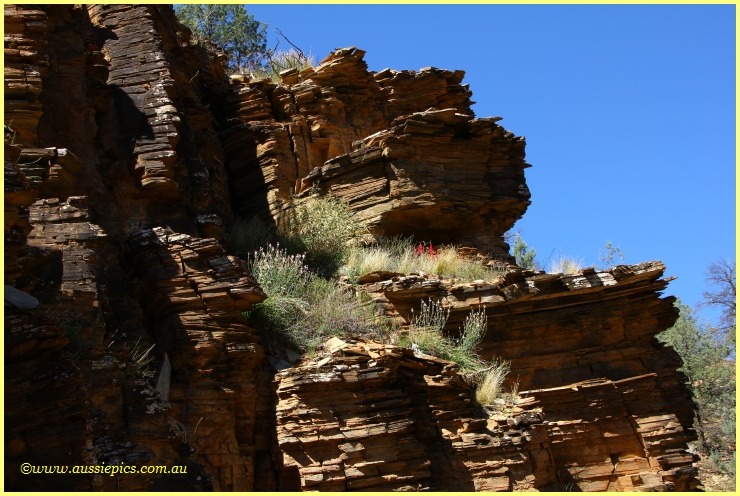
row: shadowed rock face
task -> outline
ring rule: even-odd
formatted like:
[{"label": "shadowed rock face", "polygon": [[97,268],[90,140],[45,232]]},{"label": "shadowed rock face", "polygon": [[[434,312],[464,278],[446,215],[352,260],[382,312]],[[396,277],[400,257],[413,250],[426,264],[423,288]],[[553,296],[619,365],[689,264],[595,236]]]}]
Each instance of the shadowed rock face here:
[{"label": "shadowed rock face", "polygon": [[[416,235],[417,239],[468,245],[489,256],[510,259],[502,236],[529,206],[523,139],[497,125],[498,118],[474,119],[463,71],[436,70],[369,72],[358,48],[336,50],[316,68],[284,74],[282,84],[225,76],[224,55],[194,46],[169,5],[5,6],[5,284],[34,296],[39,306],[5,308],[5,481],[8,490],[379,490],[692,489],[697,485],[686,445],[692,438],[692,406],[676,354],[653,339],[677,318],[658,262],[566,276],[512,270],[495,283],[466,284],[409,274],[365,284],[380,312],[402,324],[424,298],[440,299],[451,312],[447,331],[454,336],[471,308],[485,307],[489,328],[480,350],[483,356],[509,359],[523,397],[502,409],[487,412],[472,400],[470,384],[450,362],[362,339],[330,342],[321,354],[275,374],[260,338],[241,313],[267,297],[224,241],[233,219],[253,215],[277,221],[290,206],[290,195],[316,189],[343,198],[374,235]],[[179,474],[57,477],[19,475],[20,463],[41,465],[182,465],[188,472]]]},{"label": "shadowed rock face", "polygon": [[[187,43],[169,6],[52,6],[6,6],[6,197],[6,283],[33,295],[42,303],[34,311],[7,310],[5,324],[13,338],[13,353],[6,353],[6,363],[19,363],[6,377],[7,398],[15,405],[6,425],[8,440],[6,482],[8,489],[189,490],[201,489],[246,490],[275,487],[270,475],[270,374],[258,337],[240,313],[266,297],[238,260],[227,253],[219,242],[232,216],[222,150],[210,105],[221,100],[227,85],[221,62]],[[47,479],[19,476],[18,465],[24,462],[39,464],[126,463],[187,466],[188,474]],[[167,402],[153,388],[166,360],[171,368]],[[61,369],[70,370],[63,382],[47,374]],[[32,407],[47,397],[48,408]]]}]

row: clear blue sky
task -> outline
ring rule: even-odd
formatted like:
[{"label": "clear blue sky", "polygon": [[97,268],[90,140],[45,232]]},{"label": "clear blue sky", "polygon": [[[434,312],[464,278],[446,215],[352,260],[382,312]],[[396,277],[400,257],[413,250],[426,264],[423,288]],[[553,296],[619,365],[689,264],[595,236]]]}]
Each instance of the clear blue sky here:
[{"label": "clear blue sky", "polygon": [[[527,139],[527,182],[532,194],[532,205],[515,227],[543,263],[562,254],[582,260],[587,265],[599,264],[599,251],[610,240],[624,251],[627,264],[659,259],[667,265],[667,275],[678,276],[666,291],[693,305],[701,299],[707,263],[722,258],[735,259],[736,220],[735,5],[552,5],[406,5],[248,5],[248,11],[267,25],[272,47],[278,28],[296,45],[322,59],[333,49],[354,45],[368,52],[365,57],[371,71],[385,68],[417,70],[427,66],[465,70],[477,117],[502,116],[501,125]],[[704,311],[703,316],[714,319],[714,313]]]}]

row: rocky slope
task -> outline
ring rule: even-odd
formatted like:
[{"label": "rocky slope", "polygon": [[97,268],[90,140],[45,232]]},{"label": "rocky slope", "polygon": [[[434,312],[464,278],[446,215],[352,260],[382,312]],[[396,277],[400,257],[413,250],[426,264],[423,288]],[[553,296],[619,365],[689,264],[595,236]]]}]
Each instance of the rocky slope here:
[{"label": "rocky slope", "polygon": [[[490,324],[480,354],[510,360],[521,399],[492,413],[473,401],[470,385],[452,363],[404,349],[360,339],[329,342],[324,353],[276,373],[257,333],[241,314],[267,297],[228,246],[228,229],[237,217],[258,216],[275,223],[291,208],[291,192],[329,192],[346,200],[373,235],[413,234],[425,240],[469,245],[490,257],[511,261],[503,235],[525,213],[530,197],[525,180],[524,140],[499,126],[499,118],[475,119],[463,71],[436,70],[368,72],[361,49],[336,50],[316,68],[284,73],[281,85],[224,74],[223,54],[194,45],[169,6],[139,5],[5,5],[5,285],[33,296],[10,297],[5,291],[5,488],[9,490],[537,490],[689,490],[698,485],[687,444],[692,438],[693,407],[676,354],[653,338],[677,318],[658,261],[569,276],[537,274],[513,268],[499,282],[466,284],[419,275],[387,276],[362,285],[386,316],[404,324],[423,298],[439,299],[451,312],[447,330],[453,335],[470,308],[484,307]],[[23,462],[39,465],[184,465],[188,473],[137,475],[21,475]]]}]

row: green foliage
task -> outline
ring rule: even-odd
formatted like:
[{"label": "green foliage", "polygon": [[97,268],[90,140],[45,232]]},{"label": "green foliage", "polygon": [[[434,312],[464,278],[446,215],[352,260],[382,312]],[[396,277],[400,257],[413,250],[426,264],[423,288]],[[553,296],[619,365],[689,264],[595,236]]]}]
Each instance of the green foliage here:
[{"label": "green foliage", "polygon": [[455,362],[460,366],[462,370],[476,372],[485,368],[484,362],[477,356],[475,349],[485,333],[486,319],[483,311],[474,312],[466,319],[459,341],[445,336],[444,331],[449,315],[449,310],[445,312],[441,303],[430,300],[421,302],[420,312],[416,316],[412,310],[410,327],[406,333],[398,334],[398,346],[418,348],[421,352]]},{"label": "green foliage", "polygon": [[681,370],[686,374],[692,385],[695,397],[700,405],[706,405],[715,408],[721,408],[727,404],[725,400],[731,397],[734,405],[735,376],[734,365],[726,361],[732,350],[726,343],[722,342],[720,334],[717,329],[699,322],[690,307],[677,302],[680,314],[674,326],[659,335],[658,339],[671,345],[681,357],[684,364]]},{"label": "green foliage", "polygon": [[[359,297],[351,288],[342,286],[311,271],[307,258],[312,254],[315,262],[320,261],[323,254],[341,254],[330,263],[324,261],[318,265],[324,269],[340,260],[347,247],[347,241],[356,238],[360,232],[359,227],[352,225],[349,211],[344,204],[330,197],[315,197],[293,207],[293,216],[281,224],[275,234],[255,220],[237,223],[232,233],[232,242],[244,248],[262,242],[273,234],[291,246],[290,250],[269,244],[253,253],[248,260],[248,267],[269,297],[254,307],[247,316],[256,326],[274,335],[285,345],[298,350],[311,353],[322,345],[330,336],[359,337],[381,340],[387,336],[387,329],[377,322],[372,301]],[[487,318],[483,309],[471,312],[464,321],[458,340],[443,334],[449,314],[439,302],[423,301],[419,315],[412,315],[409,331],[397,335],[397,345],[416,348],[425,353],[455,362],[478,381],[482,380],[486,389],[481,398],[490,398],[498,394],[506,372],[499,362],[489,366],[479,358],[475,350],[487,330]],[[427,257],[426,263],[439,263],[439,259],[446,260],[445,251],[440,249],[436,254],[415,254],[411,241],[397,238],[388,242],[380,253],[387,258],[415,258],[415,264]],[[454,249],[449,250],[458,259],[462,260]],[[495,369],[499,374],[494,381]]]},{"label": "green foliage", "polygon": [[472,351],[478,346],[482,340],[487,329],[487,317],[484,309],[480,309],[471,311],[464,321],[461,337],[459,343],[459,347],[465,350]]},{"label": "green foliage", "polygon": [[528,246],[521,237],[521,236],[518,232],[515,237],[512,253],[516,260],[517,265],[522,268],[525,269],[535,270],[536,264],[535,262],[536,252],[535,248],[529,248]]},{"label": "green foliage", "polygon": [[201,43],[208,39],[228,52],[229,56],[228,69],[230,73],[243,73],[262,67],[267,54],[266,25],[256,20],[247,11],[245,6],[241,4],[181,4],[175,6],[175,11],[180,21],[192,31],[196,39]]},{"label": "green foliage", "polygon": [[248,254],[272,244],[279,244],[287,253],[301,256],[302,263],[323,277],[332,277],[344,262],[349,252],[349,245],[361,236],[364,231],[363,226],[354,220],[352,212],[346,203],[336,197],[315,195],[305,199],[292,199],[292,206],[288,209],[276,229],[257,217],[237,220],[232,227],[229,239],[236,252],[242,254]]},{"label": "green foliage", "polygon": [[463,371],[468,372],[476,383],[476,399],[481,405],[492,404],[502,393],[502,387],[510,370],[508,362],[499,359],[487,364],[477,354],[475,350],[480,343],[487,329],[487,318],[484,309],[474,310],[465,318],[459,339],[455,340],[445,335],[444,331],[450,312],[444,310],[440,302],[429,300],[421,302],[419,315],[412,313],[409,329],[398,336],[398,345],[417,349],[423,353],[439,357],[457,363]]},{"label": "green foliage", "polygon": [[435,253],[417,253],[412,238],[395,237],[382,239],[371,245],[357,246],[350,247],[344,266],[340,268],[340,273],[349,277],[353,280],[360,276],[376,271],[394,272],[404,274],[420,272],[457,279],[468,282],[476,280],[495,281],[506,270],[488,267],[474,260],[470,260],[462,257],[454,246],[448,246],[437,249]]},{"label": "green foliage", "polygon": [[358,239],[364,231],[363,226],[355,220],[352,212],[348,205],[340,199],[329,195],[325,196],[314,195],[305,199],[293,200],[293,208],[289,209],[278,225],[278,237],[287,250],[292,253],[305,253],[307,265],[315,270],[322,276],[329,277],[336,273],[348,255],[350,243]]},{"label": "green foliage", "polygon": [[305,264],[305,255],[299,254],[292,255],[278,246],[269,245],[265,248],[261,248],[252,255],[248,262],[248,269],[258,281],[267,295],[289,295],[304,299],[309,291],[310,284],[314,277]]},{"label": "green foliage", "polygon": [[269,296],[266,300],[256,305],[247,315],[255,325],[277,336],[286,345],[298,350],[311,353],[319,347],[331,336],[349,336],[371,338],[378,338],[381,331],[374,321],[374,313],[370,304],[362,304],[351,289],[339,286],[333,281],[323,279],[312,273],[304,263],[304,254],[291,255],[284,249],[270,245],[257,251],[249,260],[249,269]]},{"label": "green foliage", "polygon": [[702,451],[706,457],[712,456],[727,459],[735,453],[735,362],[729,360],[733,349],[723,338],[723,334],[715,328],[699,322],[691,308],[677,301],[680,314],[674,326],[657,336],[659,340],[672,346],[682,358],[683,364],[682,370],[689,380],[691,389],[697,408],[696,426],[700,437]]}]

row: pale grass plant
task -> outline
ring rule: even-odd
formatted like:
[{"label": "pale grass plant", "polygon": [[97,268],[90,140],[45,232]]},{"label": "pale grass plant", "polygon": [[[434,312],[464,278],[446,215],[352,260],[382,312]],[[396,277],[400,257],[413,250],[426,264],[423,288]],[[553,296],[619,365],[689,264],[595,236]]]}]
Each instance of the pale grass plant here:
[{"label": "pale grass plant", "polygon": [[295,69],[299,72],[308,67],[316,67],[318,64],[317,57],[310,52],[306,55],[301,51],[294,48],[286,50],[275,50],[268,53],[267,61],[263,67],[253,69],[251,75],[253,79],[269,79],[275,83],[281,83],[281,78],[280,73],[290,69]]},{"label": "pale grass plant", "polygon": [[477,402],[482,405],[489,405],[493,404],[495,400],[503,395],[503,386],[507,376],[510,371],[510,366],[509,362],[499,360],[495,360],[488,369],[481,374],[482,378],[478,384],[475,394]]},{"label": "pale grass plant", "polygon": [[445,335],[444,331],[450,311],[444,310],[440,302],[429,299],[421,302],[421,306],[418,315],[412,311],[409,329],[404,333],[399,335],[398,345],[415,348],[423,353],[439,357],[457,363],[462,370],[474,373],[485,368],[485,364],[478,356],[475,349],[481,341],[486,329],[487,321],[483,310],[471,312],[464,322],[460,338],[455,340]]},{"label": "pale grass plant", "polygon": [[583,267],[583,261],[565,256],[561,256],[551,263],[548,272],[556,274],[574,275],[582,271]]},{"label": "pale grass plant", "polygon": [[340,268],[340,273],[353,279],[372,272],[391,272],[403,274],[420,273],[457,279],[467,282],[478,280],[493,282],[501,276],[503,272],[484,265],[474,260],[467,259],[459,254],[457,248],[453,246],[447,246],[437,249],[435,254],[421,253],[417,255],[413,240],[406,238],[392,238],[367,246],[355,246],[350,248],[344,266]]}]

